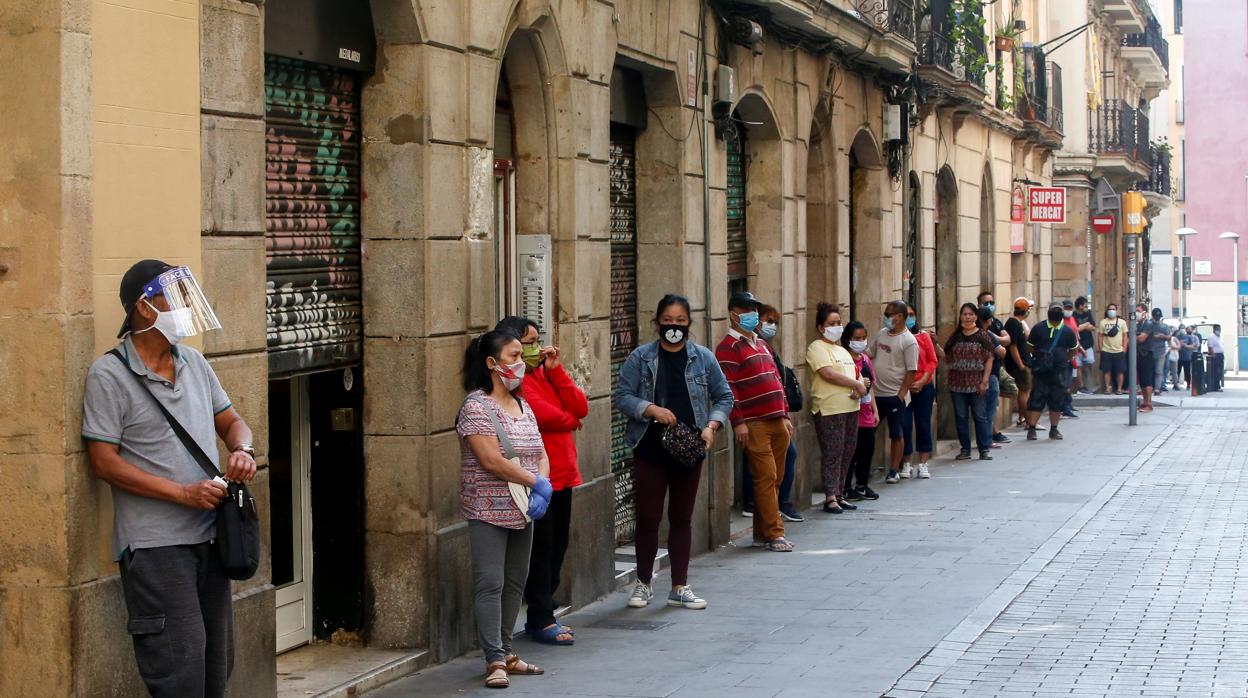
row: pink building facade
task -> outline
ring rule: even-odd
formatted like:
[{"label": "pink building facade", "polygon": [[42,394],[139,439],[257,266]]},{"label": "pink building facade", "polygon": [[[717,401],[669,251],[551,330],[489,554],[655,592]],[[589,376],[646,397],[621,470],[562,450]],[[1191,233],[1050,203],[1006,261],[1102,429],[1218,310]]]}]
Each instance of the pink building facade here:
[{"label": "pink building facade", "polygon": [[1186,225],[1199,232],[1188,239],[1188,253],[1194,261],[1193,289],[1189,296],[1189,313],[1205,315],[1224,326],[1223,337],[1240,346],[1226,348],[1234,356],[1248,348],[1248,341],[1236,342],[1235,337],[1245,333],[1235,314],[1243,316],[1236,296],[1244,296],[1244,284],[1235,284],[1233,242],[1218,237],[1228,230],[1243,235],[1239,251],[1239,279],[1248,278],[1248,143],[1248,3],[1223,0],[1188,0],[1184,6],[1185,68],[1182,78],[1185,104],[1180,107],[1186,122],[1185,158],[1178,164],[1186,198]]}]

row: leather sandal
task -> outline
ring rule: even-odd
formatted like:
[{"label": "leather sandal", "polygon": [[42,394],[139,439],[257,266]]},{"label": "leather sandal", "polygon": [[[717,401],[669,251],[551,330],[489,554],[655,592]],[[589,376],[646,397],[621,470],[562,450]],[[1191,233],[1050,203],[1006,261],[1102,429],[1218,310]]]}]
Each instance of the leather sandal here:
[{"label": "leather sandal", "polygon": [[536,665],[525,662],[516,655],[511,655],[506,658],[505,669],[507,674],[512,675],[541,675],[545,673],[543,668]]},{"label": "leather sandal", "polygon": [[504,662],[492,662],[487,665],[485,681],[484,683],[487,688],[498,689],[503,689],[508,688],[510,684],[507,666]]}]

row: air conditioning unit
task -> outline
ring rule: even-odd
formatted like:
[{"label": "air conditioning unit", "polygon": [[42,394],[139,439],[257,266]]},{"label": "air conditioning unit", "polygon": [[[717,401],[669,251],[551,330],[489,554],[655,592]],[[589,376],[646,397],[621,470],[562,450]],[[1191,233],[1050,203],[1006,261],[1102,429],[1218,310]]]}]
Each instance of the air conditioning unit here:
[{"label": "air conditioning unit", "polygon": [[517,283],[518,313],[538,324],[542,341],[549,343],[553,341],[552,284],[552,249],[551,236],[544,234],[516,235],[517,265]]}]

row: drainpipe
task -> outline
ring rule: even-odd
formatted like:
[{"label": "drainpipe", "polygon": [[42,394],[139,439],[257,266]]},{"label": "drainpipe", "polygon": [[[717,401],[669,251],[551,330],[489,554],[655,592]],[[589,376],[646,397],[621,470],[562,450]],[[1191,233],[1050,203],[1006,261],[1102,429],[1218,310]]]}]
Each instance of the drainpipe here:
[{"label": "drainpipe", "polygon": [[[702,196],[703,212],[702,216],[704,251],[704,315],[706,345],[713,350],[712,288],[709,205],[710,201],[709,170],[709,144],[707,110],[710,92],[710,84],[706,54],[706,11],[709,0],[703,0],[699,5],[699,64],[702,80],[699,86],[702,96],[700,114],[700,151],[703,176]],[[713,515],[717,507],[716,492],[716,462],[714,458],[708,458],[707,494],[708,510],[708,548],[715,549],[715,528]],[[732,462],[731,438],[729,439],[729,468]],[[731,425],[721,425],[721,431],[726,427],[730,430]]]}]

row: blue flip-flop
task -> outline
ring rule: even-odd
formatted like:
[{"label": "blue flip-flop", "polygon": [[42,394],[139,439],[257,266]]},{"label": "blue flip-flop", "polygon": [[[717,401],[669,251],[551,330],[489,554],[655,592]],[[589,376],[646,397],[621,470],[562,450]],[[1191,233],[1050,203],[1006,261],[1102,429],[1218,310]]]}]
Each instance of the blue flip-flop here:
[{"label": "blue flip-flop", "polygon": [[575,638],[567,640],[560,640],[559,635],[563,634],[572,635],[571,631],[558,623],[555,623],[539,629],[526,628],[526,633],[535,641],[543,644],[556,645],[571,645],[575,643]]}]

